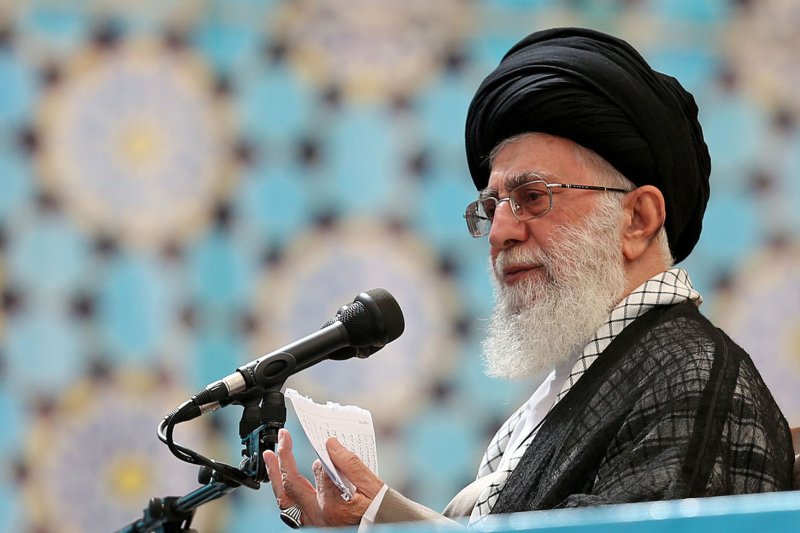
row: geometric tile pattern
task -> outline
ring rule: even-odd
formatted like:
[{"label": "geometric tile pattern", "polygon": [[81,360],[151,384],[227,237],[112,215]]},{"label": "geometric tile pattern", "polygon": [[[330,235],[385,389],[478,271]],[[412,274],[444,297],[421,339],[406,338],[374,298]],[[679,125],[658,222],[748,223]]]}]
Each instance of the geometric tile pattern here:
[{"label": "geometric tile pattern", "polygon": [[[175,495],[194,483],[195,472],[173,458],[158,456],[155,425],[181,398],[250,360],[314,330],[362,291],[381,286],[395,294],[407,317],[405,335],[367,360],[325,363],[293,379],[294,386],[318,399],[366,405],[375,413],[382,475],[396,488],[437,508],[470,479],[490,437],[536,383],[504,383],[482,377],[479,345],[493,296],[487,279],[486,242],[468,237],[460,214],[475,195],[463,156],[463,126],[470,95],[511,45],[533,30],[555,25],[581,25],[612,32],[631,41],[656,68],[676,76],[695,94],[713,160],[712,193],[701,241],[683,265],[706,300],[703,309],[751,352],[793,425],[800,425],[800,408],[792,394],[800,374],[796,253],[800,236],[800,138],[794,38],[800,20],[790,1],[485,2],[385,0],[353,3],[334,0],[215,2],[149,2],[95,6],[78,3],[14,3],[0,13],[0,422],[0,460],[7,466],[0,480],[0,531],[109,531],[137,517],[149,496]],[[282,527],[268,492],[240,489],[224,499],[202,530],[241,531]],[[180,438],[228,464],[239,462],[238,412],[231,408],[188,424]],[[311,451],[298,441],[300,464],[311,465]]]}]

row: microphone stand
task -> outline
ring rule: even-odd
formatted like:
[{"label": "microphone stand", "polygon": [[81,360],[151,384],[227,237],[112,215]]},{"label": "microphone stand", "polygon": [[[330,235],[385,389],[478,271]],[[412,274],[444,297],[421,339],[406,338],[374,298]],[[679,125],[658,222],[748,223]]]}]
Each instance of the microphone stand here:
[{"label": "microphone stand", "polygon": [[218,498],[243,485],[258,491],[261,482],[269,482],[262,454],[267,450],[275,450],[279,429],[285,426],[286,416],[285,398],[281,391],[282,383],[278,386],[272,384],[266,388],[256,387],[235,396],[233,402],[244,407],[238,430],[244,447],[242,451],[243,458],[238,469],[219,463],[214,464],[220,469],[214,470],[207,466],[201,466],[198,479],[202,486],[181,497],[152,498],[143,512],[143,517],[120,529],[115,533],[168,533],[193,532],[190,528],[196,508]]}]

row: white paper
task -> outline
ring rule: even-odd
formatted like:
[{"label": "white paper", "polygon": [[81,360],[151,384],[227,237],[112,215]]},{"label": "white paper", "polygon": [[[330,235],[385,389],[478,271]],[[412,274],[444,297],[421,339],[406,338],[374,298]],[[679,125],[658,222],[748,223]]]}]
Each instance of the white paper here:
[{"label": "white paper", "polygon": [[356,454],[372,472],[378,475],[376,439],[370,411],[357,406],[343,405],[329,402],[325,405],[318,404],[293,389],[286,389],[285,397],[290,399],[301,425],[327,473],[341,491],[344,499],[349,501],[355,491],[355,486],[342,474],[334,466],[327,451],[325,444],[330,437],[336,437],[342,445]]}]

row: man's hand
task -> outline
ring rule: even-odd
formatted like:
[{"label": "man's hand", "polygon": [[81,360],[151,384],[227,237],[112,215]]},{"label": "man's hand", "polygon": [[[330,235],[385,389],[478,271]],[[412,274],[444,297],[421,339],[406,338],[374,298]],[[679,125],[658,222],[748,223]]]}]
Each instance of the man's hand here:
[{"label": "man's hand", "polygon": [[325,472],[320,460],[316,460],[312,467],[315,476],[316,488],[298,472],[296,463],[292,450],[292,440],[288,431],[282,428],[279,432],[277,452],[266,451],[263,456],[278,505],[282,510],[296,504],[302,511],[302,525],[307,526],[342,526],[358,524],[366,510],[383,485],[382,481],[364,465],[362,461],[353,453],[345,448],[333,437],[326,442],[327,450],[335,467],[356,486],[356,492],[349,502],[343,499],[339,490]]}]

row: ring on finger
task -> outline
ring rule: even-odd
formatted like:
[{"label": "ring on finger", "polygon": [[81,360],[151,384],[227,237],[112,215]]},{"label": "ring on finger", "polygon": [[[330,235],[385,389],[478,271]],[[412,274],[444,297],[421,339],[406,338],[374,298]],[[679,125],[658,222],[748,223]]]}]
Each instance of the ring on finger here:
[{"label": "ring on finger", "polygon": [[280,517],[282,521],[290,527],[294,529],[299,529],[302,525],[302,513],[300,509],[296,504],[284,510],[281,510]]}]

